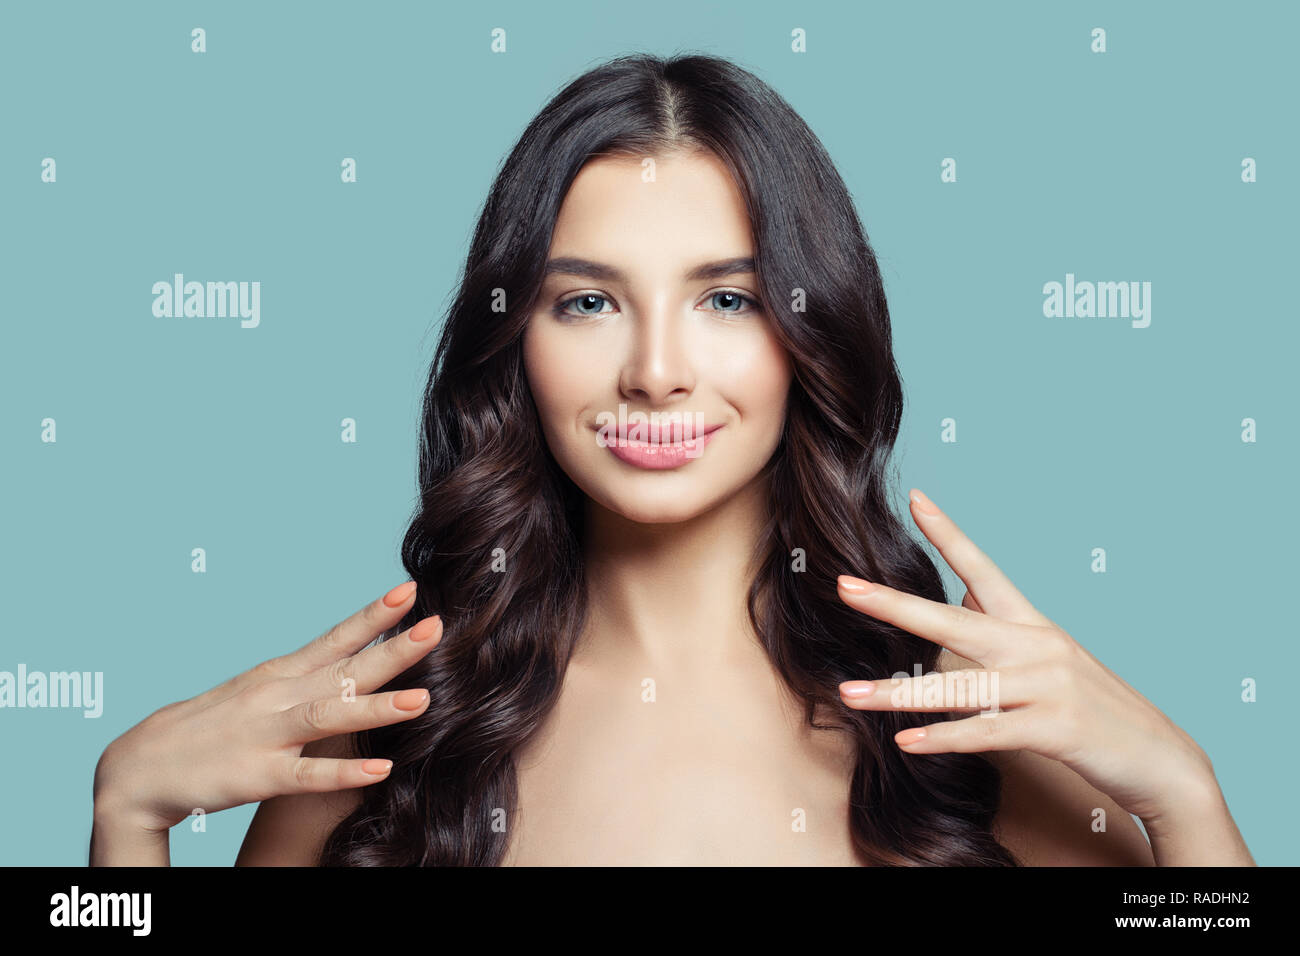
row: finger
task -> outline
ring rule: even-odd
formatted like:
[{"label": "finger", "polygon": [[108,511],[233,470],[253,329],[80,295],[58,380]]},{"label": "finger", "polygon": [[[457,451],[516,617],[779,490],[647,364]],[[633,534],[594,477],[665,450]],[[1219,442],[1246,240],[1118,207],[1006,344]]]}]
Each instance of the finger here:
[{"label": "finger", "polygon": [[399,623],[411,606],[416,587],[414,582],[405,582],[295,652],[265,661],[235,676],[188,701],[180,702],[180,706],[201,708],[219,704],[245,689],[275,679],[301,677],[371,642],[380,634]]},{"label": "finger", "polygon": [[365,786],[386,779],[391,771],[392,761],[384,759],[342,759],[336,758],[286,757],[276,762],[275,778],[278,794],[329,792]]},{"label": "finger", "polygon": [[283,676],[301,676],[322,667],[344,656],[355,653],[372,641],[386,630],[397,625],[411,608],[416,590],[415,582],[409,581],[394,588],[381,598],[371,602],[298,650],[277,660]]},{"label": "finger", "polygon": [[895,742],[906,753],[965,753],[1027,749],[1041,752],[1047,743],[1043,726],[1033,706],[1007,711],[1003,711],[988,715],[978,714],[958,720],[939,721],[920,728],[910,728],[895,734]]},{"label": "finger", "polygon": [[838,579],[838,593],[845,603],[861,612],[893,624],[918,636],[936,643],[969,660],[988,665],[1013,650],[1017,639],[1023,640],[1027,637],[1016,632],[1024,626],[995,618],[969,609],[934,601],[842,574]]},{"label": "finger", "polygon": [[1019,591],[995,563],[976,546],[966,534],[922,492],[913,488],[909,494],[911,512],[919,528],[936,547],[944,559],[965,584],[985,613],[1017,623],[1040,625],[1051,624]]},{"label": "finger", "polygon": [[1004,672],[986,669],[967,669],[928,674],[922,676],[871,681],[846,681],[839,685],[842,702],[851,708],[861,710],[955,712],[991,711],[1001,707],[1028,704],[1036,698],[1035,685],[1018,672]]},{"label": "finger", "polygon": [[339,695],[306,701],[275,715],[277,742],[283,744],[301,744],[324,737],[393,724],[417,716],[426,709],[430,699],[427,689],[420,688],[347,698]]},{"label": "finger", "polygon": [[409,629],[359,653],[336,659],[325,666],[293,680],[293,695],[298,701],[333,696],[347,690],[353,695],[370,693],[407,670],[439,644],[443,633],[441,617],[436,615],[422,620]]}]

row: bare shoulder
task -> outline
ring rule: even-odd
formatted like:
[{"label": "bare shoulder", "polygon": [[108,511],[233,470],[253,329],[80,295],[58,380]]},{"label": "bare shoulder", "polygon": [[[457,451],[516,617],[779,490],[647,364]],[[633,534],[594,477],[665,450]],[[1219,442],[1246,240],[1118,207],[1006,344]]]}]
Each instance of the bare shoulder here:
[{"label": "bare shoulder", "polygon": [[[983,752],[984,756],[1001,770],[1003,783],[1002,801],[994,822],[994,835],[1026,866],[1154,866],[1154,860],[1149,843],[1132,815],[1064,764],[1029,750]],[[981,666],[944,649],[937,664],[940,672]]]},{"label": "bare shoulder", "polygon": [[[247,832],[235,863],[236,866],[315,866],[325,842],[333,828],[351,813],[361,801],[361,792],[356,788],[330,792],[277,796],[260,804]],[[353,758],[357,756],[351,733],[308,743],[303,749],[304,756]]]}]

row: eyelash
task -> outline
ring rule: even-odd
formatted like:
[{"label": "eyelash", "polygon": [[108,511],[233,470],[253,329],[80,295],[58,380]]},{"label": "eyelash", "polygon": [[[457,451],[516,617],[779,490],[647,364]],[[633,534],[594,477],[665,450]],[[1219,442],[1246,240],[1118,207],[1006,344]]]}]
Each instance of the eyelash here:
[{"label": "eyelash", "polygon": [[[594,318],[608,313],[603,312],[591,313],[570,313],[564,308],[579,299],[588,298],[596,298],[606,302],[611,302],[610,297],[595,293],[580,293],[557,302],[552,311],[553,315],[562,320],[575,320],[587,318]],[[743,315],[761,309],[761,302],[737,290],[724,288],[709,293],[706,298],[710,299],[718,295],[730,295],[741,299],[744,303],[748,303],[749,308],[744,310],[727,310],[719,309],[711,310],[726,315]]]}]

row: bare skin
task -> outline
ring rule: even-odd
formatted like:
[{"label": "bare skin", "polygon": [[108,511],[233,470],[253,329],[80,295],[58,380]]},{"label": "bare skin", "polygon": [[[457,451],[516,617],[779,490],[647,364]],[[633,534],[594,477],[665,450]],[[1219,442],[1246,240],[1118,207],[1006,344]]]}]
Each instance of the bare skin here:
[{"label": "bare skin", "polygon": [[[667,620],[643,635],[649,638],[671,633],[674,619],[694,603],[717,618],[688,625],[717,631],[726,626],[723,603],[710,604],[699,597],[710,581],[740,580],[744,556],[723,542],[742,536],[755,506],[756,490],[748,490],[694,521],[690,533],[675,535],[673,549],[621,548],[629,529],[615,526],[603,544],[595,531],[587,551],[602,554],[601,569],[619,568],[615,575],[594,571],[592,611],[588,629],[569,666],[559,702],[538,734],[516,756],[521,806],[505,861],[506,865],[567,864],[849,864],[857,862],[849,839],[847,798],[853,753],[837,733],[812,729],[751,630],[744,628],[736,641],[699,641],[696,653],[630,641],[627,626],[607,600],[624,585],[675,596],[670,602],[650,602],[650,607],[668,607]],[[743,609],[733,609],[732,620],[744,624]]]},{"label": "bare skin", "polygon": [[[791,371],[762,314],[719,290],[757,298],[752,272],[690,279],[699,265],[752,256],[753,245],[742,201],[718,162],[699,155],[657,157],[655,183],[643,182],[639,160],[608,158],[585,166],[570,189],[554,230],[550,259],[595,262],[623,274],[619,280],[559,271],[549,276],[524,342],[527,374],[551,451],[589,498],[585,547],[590,613],[586,630],[567,671],[559,700],[538,732],[515,754],[520,800],[505,840],[504,864],[639,863],[856,864],[847,814],[853,747],[839,732],[811,729],[749,627],[743,600],[754,570],[748,564],[769,506],[758,476],[779,440]],[[986,755],[1006,768],[1006,791],[994,831],[1025,863],[1152,864],[1151,849],[1130,816],[1064,766],[1027,753]],[[592,440],[591,423],[622,403],[632,411],[686,410],[724,427],[697,459],[675,470],[636,469]],[[241,864],[312,863],[328,831],[359,799],[352,791],[328,806],[312,795],[271,800],[260,808],[238,860]],[[1103,834],[1087,827],[1094,807],[1105,808],[1111,824]]]},{"label": "bare skin", "polygon": [[[588,668],[569,669],[561,702],[538,739],[519,756],[520,810],[504,865],[863,865],[850,839],[847,802],[854,753],[851,741],[841,732],[808,728],[775,673],[756,657],[722,682],[684,694],[683,700],[641,704],[636,697],[611,699],[606,678]],[[1027,865],[1153,865],[1151,849],[1132,818],[1063,765],[1027,752],[986,754],[1004,773],[1004,797],[994,825],[994,835]],[[1108,830],[1096,833],[1089,827],[1098,806],[1107,812]],[[802,811],[805,830],[795,830],[795,811]],[[956,659],[948,657],[941,669],[956,669]]]},{"label": "bare skin", "polygon": [[[656,156],[656,179],[647,182],[639,157],[595,159],[574,179],[553,232],[549,275],[523,341],[526,371],[550,450],[588,499],[586,556],[590,616],[554,709],[516,756],[520,801],[504,839],[506,865],[589,863],[855,864],[846,810],[853,750],[838,732],[812,730],[750,630],[744,607],[759,532],[770,506],[759,475],[779,441],[792,369],[758,307],[753,271],[701,267],[754,256],[745,206],[724,166],[705,154]],[[141,799],[130,800],[146,773],[192,744],[166,717],[105,752],[103,831],[98,794],[92,862],[167,862],[165,829],[192,809],[262,800],[237,860],[237,865],[313,865],[329,832],[360,800],[358,770],[340,788],[288,786],[284,762],[305,755],[324,761],[356,756],[348,727],[298,726],[273,738],[267,730],[276,714],[328,689],[296,677],[221,712],[211,706],[212,743]],[[1130,814],[1064,764],[1027,749],[984,754],[1004,770],[1004,792],[994,834],[1028,865],[1151,865],[1156,859]],[[654,469],[630,463],[595,441],[594,423],[621,405],[644,413],[679,410],[721,427],[698,457],[678,468]],[[1218,809],[1207,802],[1162,825],[1163,863],[1197,862],[1198,848],[1184,836],[1204,826],[1228,833]],[[226,790],[234,767],[260,768],[260,786]],[[337,659],[365,645],[360,632],[328,646]],[[376,702],[371,726],[405,718]],[[230,728],[242,728],[243,750],[223,751]],[[943,669],[979,667],[944,650]],[[1089,826],[1098,807],[1106,812],[1107,829],[1097,833]],[[397,652],[409,667],[425,651],[407,646]],[[1224,841],[1221,861],[1238,850]]]},{"label": "bare skin", "polygon": [[[610,694],[604,673],[580,663],[569,668],[560,700],[541,733],[517,756],[520,806],[502,865],[630,864],[853,865],[862,863],[851,845],[846,805],[852,756],[849,743],[836,732],[804,729],[775,673],[766,669],[756,646],[752,660],[736,663],[736,679],[678,702],[640,703],[639,694]],[[1152,849],[1131,817],[1064,765],[1028,751],[986,753],[1003,771],[1003,801],[994,822],[994,835],[1028,866],[1152,866]],[[261,804],[246,837],[236,865],[315,865],[327,835],[360,802],[357,789],[279,797]],[[1099,806],[1108,814],[1107,831],[1094,833],[1090,824]],[[940,670],[971,666],[969,662],[944,652]],[[348,737],[327,741],[331,753],[350,753]],[[806,832],[794,831],[792,809],[805,810]]]}]

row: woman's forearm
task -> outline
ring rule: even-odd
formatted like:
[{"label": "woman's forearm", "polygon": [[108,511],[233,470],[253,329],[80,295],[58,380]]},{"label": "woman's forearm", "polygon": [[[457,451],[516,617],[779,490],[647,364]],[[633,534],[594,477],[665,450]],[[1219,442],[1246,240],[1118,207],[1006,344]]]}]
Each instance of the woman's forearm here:
[{"label": "woman's forearm", "polygon": [[1231,815],[1216,780],[1212,787],[1194,788],[1180,798],[1180,802],[1158,815],[1142,820],[1152,847],[1156,866],[1257,866]]},{"label": "woman's forearm", "polygon": [[168,830],[152,830],[143,826],[126,812],[108,802],[96,798],[89,852],[89,866],[170,866]]}]

